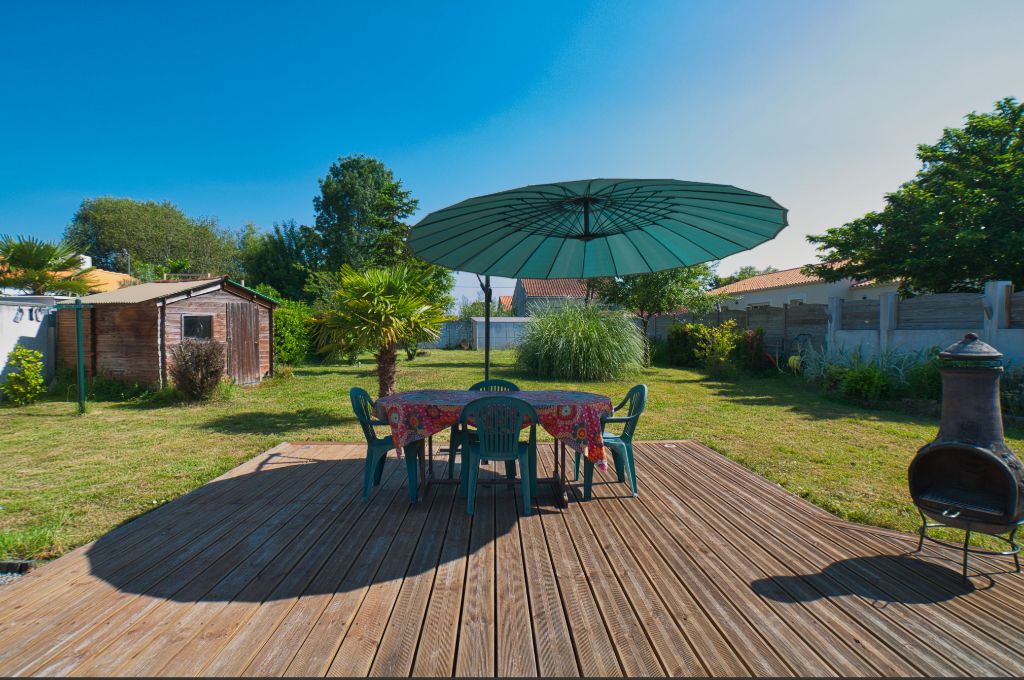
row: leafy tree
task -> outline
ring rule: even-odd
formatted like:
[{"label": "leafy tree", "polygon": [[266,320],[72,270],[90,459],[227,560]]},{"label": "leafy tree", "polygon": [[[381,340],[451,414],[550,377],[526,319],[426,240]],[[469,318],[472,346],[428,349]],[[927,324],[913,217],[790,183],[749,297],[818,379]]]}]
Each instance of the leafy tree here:
[{"label": "leafy tree", "polygon": [[102,197],[84,200],[65,231],[65,240],[76,244],[93,257],[94,263],[101,268],[124,271],[139,265],[167,266],[174,260],[188,262],[188,274],[228,274],[235,269],[238,248],[235,235],[229,230],[221,228],[213,218],[191,219],[171,203],[142,202],[124,198]]},{"label": "leafy tree", "polygon": [[0,237],[0,286],[21,289],[32,295],[61,294],[84,295],[92,289],[87,276],[94,268],[81,269],[81,261],[75,249],[67,242],[53,243],[29,237],[5,236]]},{"label": "leafy tree", "polygon": [[686,306],[696,317],[712,310],[720,298],[705,293],[714,284],[712,269],[706,263],[693,266],[643,274],[631,275],[617,279],[605,279],[600,285],[600,294],[604,300],[628,310],[640,320],[645,344],[645,363],[650,364],[650,344],[648,332],[649,323],[652,317],[672,312]]},{"label": "leafy tree", "polygon": [[395,390],[398,347],[404,343],[421,341],[438,337],[441,323],[448,319],[444,307],[431,300],[428,292],[431,282],[428,273],[421,269],[406,267],[377,267],[358,271],[344,264],[337,275],[339,286],[328,299],[323,301],[323,310],[314,321],[314,337],[317,347],[322,351],[346,354],[357,348],[375,348],[380,397],[390,394]]},{"label": "leafy tree", "polygon": [[808,238],[821,252],[821,263],[807,270],[829,281],[845,278],[899,281],[902,293],[976,291],[985,280],[1010,280],[1018,287],[1024,287],[1024,104],[1008,97],[996,103],[994,112],[967,114],[964,127],[946,129],[936,145],[919,145],[917,155],[922,165],[915,178],[886,196],[885,208]]},{"label": "leafy tree", "polygon": [[266,284],[260,284],[253,287],[256,291],[277,301],[278,305],[274,311],[274,355],[276,364],[297,365],[303,363],[310,357],[312,350],[312,332],[313,308],[305,302],[285,299],[276,289]]},{"label": "leafy tree", "polygon": [[264,284],[271,286],[287,299],[300,300],[308,296],[305,290],[311,272],[319,268],[321,264],[316,245],[316,235],[311,227],[298,225],[294,220],[288,220],[279,224],[275,223],[270,233],[259,233],[254,225],[246,224],[239,238],[240,267],[248,281],[253,285]]},{"label": "leafy tree", "polygon": [[769,266],[759,269],[752,265],[747,265],[738,269],[734,274],[726,276],[716,276],[714,286],[716,288],[757,276],[778,271],[775,267]]},{"label": "leafy tree", "polygon": [[380,160],[360,155],[341,157],[331,165],[325,177],[319,180],[320,194],[314,198],[315,220],[314,228],[323,257],[323,266],[334,271],[345,263],[357,269],[367,266],[392,266],[409,257],[404,239],[408,236],[409,226],[402,222],[416,211],[417,202]]}]

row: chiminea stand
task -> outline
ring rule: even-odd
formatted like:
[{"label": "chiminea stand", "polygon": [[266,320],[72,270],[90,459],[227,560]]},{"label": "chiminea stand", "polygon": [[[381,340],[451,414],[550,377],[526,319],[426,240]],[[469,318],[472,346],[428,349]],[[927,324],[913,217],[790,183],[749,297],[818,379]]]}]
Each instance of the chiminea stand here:
[{"label": "chiminea stand", "polygon": [[[1009,533],[1005,536],[987,531],[981,531],[968,524],[965,530],[965,537],[962,547],[956,544],[938,539],[928,535],[927,530],[931,528],[959,528],[936,522],[929,522],[928,518],[923,512],[919,510],[922,522],[919,532],[919,543],[915,552],[921,552],[926,539],[936,544],[953,549],[961,549],[963,557],[962,562],[962,580],[966,583],[968,579],[968,562],[970,554],[997,556],[1013,556],[1016,572],[1021,573],[1020,556],[1020,545],[1016,543],[1015,536],[1019,528],[1024,524],[1024,520],[1005,528]],[[978,533],[993,537],[1007,544],[1011,549],[1004,551],[996,551],[970,547],[971,533]],[[959,509],[951,508],[942,514],[954,520],[960,513]]]}]

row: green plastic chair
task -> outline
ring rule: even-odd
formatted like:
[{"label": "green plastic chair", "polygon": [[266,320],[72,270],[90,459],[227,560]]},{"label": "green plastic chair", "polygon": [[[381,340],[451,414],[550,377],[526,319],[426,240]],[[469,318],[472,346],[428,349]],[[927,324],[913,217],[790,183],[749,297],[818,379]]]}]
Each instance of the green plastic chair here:
[{"label": "green plastic chair", "polygon": [[[532,498],[536,496],[536,437],[537,415],[533,407],[523,400],[512,397],[488,396],[473,401],[464,408],[459,422],[464,428],[472,419],[479,439],[465,443],[460,481],[461,490],[467,497],[467,513],[474,515],[480,465],[483,460],[518,462],[521,473],[521,483],[525,516],[532,513]],[[529,422],[529,442],[519,442],[519,436],[527,418]]]},{"label": "green plastic chair", "polygon": [[[601,419],[602,429],[609,423],[620,423],[624,426],[621,434],[617,435],[606,432],[602,434],[604,444],[612,454],[618,481],[624,482],[627,472],[633,497],[638,497],[638,492],[633,445],[633,438],[638,420],[645,408],[647,399],[647,385],[640,384],[630,389],[624,399],[613,411],[613,416],[606,416]],[[584,500],[591,500],[594,464],[588,460],[584,460]],[[576,451],[574,465],[574,479],[579,480],[581,453]],[[628,415],[615,417],[614,413],[621,411],[625,408]]]},{"label": "green plastic chair", "polygon": [[[372,487],[380,484],[387,453],[396,447],[392,436],[378,437],[373,426],[388,426],[387,421],[372,418],[373,402],[369,394],[361,388],[353,386],[350,390],[350,398],[353,410],[367,441],[367,452],[364,471],[363,500],[368,500]],[[418,479],[417,461],[413,456],[405,455],[410,501],[416,503]]]},{"label": "green plastic chair", "polygon": [[[476,435],[475,431],[453,427],[451,429],[447,477],[452,480],[456,455],[462,443],[459,430],[464,437],[470,441],[475,441]],[[491,392],[498,393],[517,392],[521,389],[512,382],[499,379],[492,379],[478,382],[469,387],[469,391],[480,392]],[[506,463],[506,475],[514,478],[515,470],[515,462]]]}]

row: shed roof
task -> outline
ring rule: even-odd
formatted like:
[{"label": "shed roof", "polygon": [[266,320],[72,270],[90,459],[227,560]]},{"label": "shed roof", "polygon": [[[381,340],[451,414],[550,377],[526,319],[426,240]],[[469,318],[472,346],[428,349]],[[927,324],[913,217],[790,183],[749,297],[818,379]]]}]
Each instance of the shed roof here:
[{"label": "shed roof", "polygon": [[805,275],[802,271],[802,267],[787,269],[758,275],[734,282],[710,291],[714,294],[729,294],[750,292],[776,288],[822,282],[821,277]]},{"label": "shed roof", "polygon": [[520,279],[527,297],[558,297],[582,299],[586,297],[586,283],[580,279]]},{"label": "shed roof", "polygon": [[84,296],[80,298],[83,304],[131,304],[156,300],[170,296],[208,287],[212,284],[224,282],[227,278],[219,278],[183,281],[151,282]]},{"label": "shed roof", "polygon": [[499,296],[499,308],[504,311],[511,311],[513,304],[513,296]]}]

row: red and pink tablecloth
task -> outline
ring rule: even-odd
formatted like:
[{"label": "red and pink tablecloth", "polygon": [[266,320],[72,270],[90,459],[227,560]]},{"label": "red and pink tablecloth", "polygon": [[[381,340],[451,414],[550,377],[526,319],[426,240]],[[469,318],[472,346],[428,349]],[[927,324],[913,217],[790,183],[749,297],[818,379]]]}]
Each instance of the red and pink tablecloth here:
[{"label": "red and pink tablecloth", "polygon": [[[601,418],[611,414],[613,409],[610,399],[601,395],[584,392],[556,390],[507,392],[500,395],[522,399],[531,405],[537,413],[540,424],[547,432],[573,449],[585,453],[590,461],[604,470],[605,462]],[[418,390],[392,394],[377,401],[374,411],[376,417],[387,421],[391,426],[395,443],[400,452],[405,445],[442,431],[458,423],[463,408],[473,400],[494,394],[464,390]]]}]

